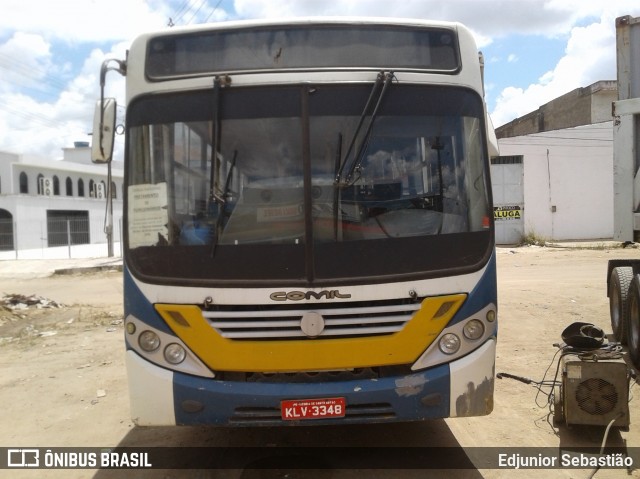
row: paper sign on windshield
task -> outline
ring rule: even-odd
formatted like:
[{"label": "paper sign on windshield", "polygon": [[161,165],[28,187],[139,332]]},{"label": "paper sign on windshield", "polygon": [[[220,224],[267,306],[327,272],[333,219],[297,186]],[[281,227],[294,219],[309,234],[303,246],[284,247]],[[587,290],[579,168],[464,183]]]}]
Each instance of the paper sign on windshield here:
[{"label": "paper sign on windshield", "polygon": [[133,185],[128,187],[128,200],[129,247],[134,248],[142,246],[152,246],[167,241],[168,233],[167,184],[166,183]]}]

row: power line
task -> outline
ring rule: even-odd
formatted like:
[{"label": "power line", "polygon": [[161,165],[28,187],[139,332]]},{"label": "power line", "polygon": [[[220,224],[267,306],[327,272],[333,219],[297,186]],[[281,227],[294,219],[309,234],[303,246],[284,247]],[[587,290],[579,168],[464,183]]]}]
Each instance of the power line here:
[{"label": "power line", "polygon": [[[613,140],[593,140],[598,142],[597,144],[591,143],[584,143],[579,139],[566,139],[575,143],[569,143],[562,141],[546,141],[534,142],[526,141],[521,139],[516,141],[506,141],[506,139],[499,139],[498,141],[503,144],[508,145],[520,145],[543,146],[547,145],[564,146],[574,146],[589,147],[593,148],[609,146],[613,143]],[[564,140],[560,138],[559,140]]]},{"label": "power line", "polygon": [[168,24],[169,27],[172,27],[179,23],[187,11],[190,10],[190,4],[192,0],[185,0],[183,4],[177,9],[173,15],[169,17]]},{"label": "power line", "polygon": [[209,22],[210,19],[217,10],[223,0],[218,0],[218,1],[214,8],[207,18],[206,17],[205,23]]},{"label": "power line", "polygon": [[182,13],[189,4],[191,0],[185,0],[178,10],[175,12],[172,18],[174,18],[177,20]]},{"label": "power line", "polygon": [[[208,6],[208,0],[185,0],[182,4],[176,11],[173,16],[169,18],[168,26],[174,26],[178,24],[188,25],[193,23],[204,7]],[[219,0],[207,16],[203,23],[207,23],[215,13],[217,11],[223,0]],[[188,15],[190,15],[189,21],[185,19]]]},{"label": "power line", "polygon": [[558,147],[587,148],[591,149],[600,148],[611,148],[613,143],[604,142],[597,144],[587,144],[576,142],[572,143],[554,142],[535,143],[525,142],[501,142],[499,139],[499,144],[505,147],[512,146],[519,146],[542,147]]},{"label": "power line", "polygon": [[536,135],[534,136],[530,136],[530,138],[535,139],[535,138],[550,139],[574,140],[585,141],[603,141],[612,142],[612,139],[598,138],[573,137],[558,136],[546,135]]},{"label": "power line", "polygon": [[191,18],[187,23],[187,25],[190,25],[196,17],[198,13],[199,13],[203,6],[207,4],[207,0],[201,0],[200,3],[200,4],[196,10],[193,14]]},{"label": "power line", "polygon": [[[499,138],[499,140],[505,143],[514,144],[511,140],[522,141],[526,138],[527,144],[532,144],[531,141],[539,139],[542,140],[570,140],[584,142],[606,142],[608,143],[613,141],[612,137],[604,138],[598,138],[579,136],[549,135],[534,133],[536,134],[529,134],[503,138]],[[608,131],[612,132],[612,128],[593,128],[593,130]],[[589,132],[586,129],[581,131],[587,133]],[[548,142],[540,141],[545,144]]]},{"label": "power line", "polygon": [[48,88],[52,89],[57,93],[68,88],[67,83],[57,77],[50,74],[46,70],[8,56],[8,55],[0,53],[0,68],[12,74],[20,76],[32,81],[34,86],[30,87],[8,80],[6,74],[3,80],[10,84],[18,87],[22,89],[30,89],[35,92],[44,93]]},{"label": "power line", "polygon": [[[14,117],[18,117],[41,126],[43,127],[57,129],[61,127],[64,122],[50,118],[44,115],[32,113],[16,107],[4,104],[6,105],[0,105],[0,111],[3,111]],[[17,127],[13,124],[12,129],[15,130],[23,130],[26,128]],[[75,121],[82,121],[80,120],[72,120]]]}]

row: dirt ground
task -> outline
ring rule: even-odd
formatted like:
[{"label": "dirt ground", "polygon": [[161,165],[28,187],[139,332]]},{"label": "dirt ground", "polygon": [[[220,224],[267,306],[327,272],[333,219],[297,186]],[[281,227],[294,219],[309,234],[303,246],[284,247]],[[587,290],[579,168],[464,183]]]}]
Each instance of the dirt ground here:
[{"label": "dirt ground", "polygon": [[[27,447],[202,446],[211,447],[234,446],[409,446],[427,448],[434,446],[469,447],[600,447],[604,429],[580,427],[555,429],[550,424],[547,398],[530,385],[509,379],[495,379],[495,411],[487,417],[388,425],[320,427],[231,429],[198,427],[158,428],[135,428],[129,418],[127,385],[125,377],[122,314],[122,275],[114,272],[13,279],[0,276],[0,293],[39,296],[58,303],[15,310],[0,309],[0,447]],[[606,291],[606,272],[608,259],[640,257],[640,249],[582,249],[525,247],[498,249],[499,333],[496,371],[541,381],[551,364],[549,380],[556,369],[552,362],[563,328],[575,321],[591,322],[610,333]],[[0,477],[69,477],[102,479],[116,477],[172,478],[191,477],[359,477],[362,471],[272,469],[252,472],[250,466],[240,471],[166,471],[50,470],[28,471],[0,470]],[[589,478],[591,470],[524,470],[483,469],[450,471],[414,470],[367,470],[367,477],[453,477],[474,478],[537,477]],[[632,426],[628,432],[613,429],[608,444],[640,447],[639,386],[634,385],[630,405]],[[640,470],[598,470],[595,478],[640,477]]]}]

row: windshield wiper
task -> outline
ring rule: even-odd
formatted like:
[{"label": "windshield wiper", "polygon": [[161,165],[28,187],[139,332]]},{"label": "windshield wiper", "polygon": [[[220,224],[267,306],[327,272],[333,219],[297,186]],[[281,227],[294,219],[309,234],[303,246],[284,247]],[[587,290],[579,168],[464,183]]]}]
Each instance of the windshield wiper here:
[{"label": "windshield wiper", "polygon": [[[354,172],[358,170],[362,161],[362,156],[368,145],[371,132],[381,104],[384,98],[390,84],[395,76],[393,72],[380,72],[377,77],[359,121],[351,140],[343,161],[336,175],[335,182],[336,186],[341,188],[350,185],[353,179]],[[363,138],[358,147],[352,161],[349,162],[350,155],[355,145],[358,136],[371,107],[375,101],[375,107],[371,113],[368,125]],[[343,180],[343,175],[346,165],[350,164],[346,176],[346,180]]]},{"label": "windshield wiper", "polygon": [[375,96],[383,82],[384,76],[384,72],[380,72],[377,77],[361,115],[357,126],[355,130],[344,158],[341,162],[336,174],[335,181],[336,185],[340,185],[342,180],[342,174],[356,141],[358,135],[370,108],[374,100]]},{"label": "windshield wiper", "polygon": [[219,128],[220,93],[221,85],[221,80],[217,75],[213,80],[212,109],[211,142],[211,165],[209,189],[209,202],[219,202],[215,192],[215,181],[216,177],[218,160],[219,138],[220,133]]},{"label": "windshield wiper", "polygon": [[234,150],[234,154],[227,174],[223,190],[221,196],[213,195],[218,205],[218,214],[216,221],[214,235],[215,233],[212,243],[211,257],[214,258],[222,231],[222,221],[226,213],[226,209],[230,188],[231,181],[237,158],[238,150]]},{"label": "windshield wiper", "polygon": [[[340,190],[338,184],[333,190],[333,223],[334,241],[338,241],[338,227],[339,205]],[[341,169],[342,155],[341,151],[343,138],[342,133],[338,133],[337,149],[335,159],[334,173],[335,175],[335,181],[339,181],[340,169]]]}]

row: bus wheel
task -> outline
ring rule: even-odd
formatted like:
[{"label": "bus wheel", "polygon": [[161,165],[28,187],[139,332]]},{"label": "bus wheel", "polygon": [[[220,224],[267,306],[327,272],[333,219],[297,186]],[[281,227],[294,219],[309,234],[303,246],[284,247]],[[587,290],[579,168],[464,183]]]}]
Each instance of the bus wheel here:
[{"label": "bus wheel", "polygon": [[635,275],[631,283],[628,301],[628,314],[627,343],[629,351],[629,355],[636,368],[640,368],[640,275]]},{"label": "bus wheel", "polygon": [[633,276],[633,269],[630,267],[615,267],[611,273],[609,295],[611,324],[614,336],[617,341],[623,344],[627,343],[628,313],[628,301],[629,289]]}]

